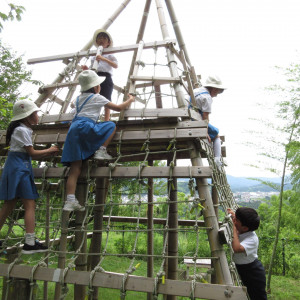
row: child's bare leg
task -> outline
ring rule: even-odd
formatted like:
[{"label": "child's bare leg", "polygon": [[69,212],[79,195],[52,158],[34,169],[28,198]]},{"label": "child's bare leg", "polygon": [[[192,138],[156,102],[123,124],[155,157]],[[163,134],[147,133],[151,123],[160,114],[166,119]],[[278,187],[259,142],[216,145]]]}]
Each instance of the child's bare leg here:
[{"label": "child's bare leg", "polygon": [[17,201],[15,198],[14,200],[4,201],[4,203],[0,211],[0,230],[1,230],[7,218],[11,213],[15,207]]},{"label": "child's bare leg", "polygon": [[116,127],[113,132],[103,144],[104,147],[107,147],[111,141],[115,134],[116,130]]},{"label": "child's bare leg", "polygon": [[35,200],[31,199],[24,199],[22,200],[25,212],[24,220],[26,233],[34,233],[35,229]]},{"label": "child's bare leg", "polygon": [[66,186],[66,189],[67,195],[72,194],[76,195],[75,194],[77,183],[77,181],[81,171],[82,162],[81,160],[79,161],[75,161],[71,163],[71,165],[69,175]]}]

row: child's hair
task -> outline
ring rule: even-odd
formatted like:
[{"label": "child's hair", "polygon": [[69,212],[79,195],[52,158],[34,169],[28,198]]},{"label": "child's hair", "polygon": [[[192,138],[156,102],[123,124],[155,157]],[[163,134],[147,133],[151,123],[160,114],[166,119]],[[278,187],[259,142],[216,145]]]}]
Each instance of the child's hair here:
[{"label": "child's hair", "polygon": [[82,91],[82,93],[91,93],[96,94],[96,93],[93,87],[85,91]]},{"label": "child's hair", "polygon": [[255,209],[246,207],[241,207],[236,210],[235,215],[236,219],[238,219],[241,223],[243,226],[247,226],[249,229],[249,231],[254,231],[257,229],[258,229],[260,222],[260,218],[257,213]]},{"label": "child's hair", "polygon": [[20,126],[22,120],[16,120],[18,121],[14,121],[10,122],[10,123],[7,129],[6,138],[6,146],[8,146],[10,142],[12,134],[13,134],[14,129]]}]

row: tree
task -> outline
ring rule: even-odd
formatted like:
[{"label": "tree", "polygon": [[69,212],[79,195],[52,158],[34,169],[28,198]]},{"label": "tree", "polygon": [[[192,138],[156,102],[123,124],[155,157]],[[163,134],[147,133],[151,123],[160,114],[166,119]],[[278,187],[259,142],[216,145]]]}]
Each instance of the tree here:
[{"label": "tree", "polygon": [[4,46],[0,40],[0,101],[0,129],[6,129],[8,123],[9,123],[12,116],[12,107],[16,100],[18,100],[29,97],[27,96],[21,96],[19,89],[22,84],[26,82],[30,82],[36,84],[39,82],[31,80],[32,72],[26,70],[25,64],[23,63],[22,56],[19,56],[9,48]]},{"label": "tree", "polygon": [[9,10],[8,14],[2,13],[4,12],[0,12],[0,32],[2,31],[3,27],[3,26],[2,22],[7,21],[11,21],[15,19],[17,19],[19,22],[21,19],[21,15],[25,10],[26,9],[22,6],[18,6],[11,3],[9,3],[8,6],[9,6]]},{"label": "tree", "polygon": [[265,168],[281,176],[281,184],[277,185],[273,183],[267,182],[257,179],[259,181],[280,191],[279,200],[278,212],[276,225],[275,238],[268,274],[267,283],[267,289],[269,292],[271,283],[272,269],[279,238],[281,226],[281,219],[283,203],[283,188],[287,181],[286,174],[288,170],[292,171],[291,176],[294,190],[299,190],[299,157],[300,145],[299,141],[300,137],[299,117],[300,109],[300,66],[297,64],[292,64],[283,71],[286,78],[286,85],[283,87],[279,85],[274,85],[268,88],[271,92],[276,92],[276,95],[280,97],[280,101],[275,104],[276,110],[275,116],[276,118],[276,123],[273,121],[263,120],[263,123],[267,125],[268,129],[272,129],[273,135],[268,130],[268,136],[263,135],[264,141],[269,141],[271,146],[260,154],[264,157],[280,163],[280,166],[276,168],[273,163],[271,167]]}]

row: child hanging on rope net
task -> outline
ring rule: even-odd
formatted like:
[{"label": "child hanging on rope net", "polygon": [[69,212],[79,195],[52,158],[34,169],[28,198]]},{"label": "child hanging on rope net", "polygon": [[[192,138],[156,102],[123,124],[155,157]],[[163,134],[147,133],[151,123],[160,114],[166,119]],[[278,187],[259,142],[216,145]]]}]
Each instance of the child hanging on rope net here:
[{"label": "child hanging on rope net", "polygon": [[10,145],[10,149],[8,155],[0,181],[0,198],[4,203],[0,211],[0,231],[3,226],[6,219],[12,212],[18,200],[22,200],[25,212],[24,220],[26,233],[25,236],[25,241],[22,252],[28,254],[47,251],[47,247],[41,244],[35,237],[35,199],[39,197],[34,181],[33,172],[31,164],[31,158],[35,159],[39,159],[56,154],[59,150],[57,146],[53,146],[47,149],[41,150],[34,150],[32,140],[32,125],[37,125],[39,120],[38,113],[39,109],[34,102],[27,100],[20,100],[15,103],[13,107],[13,117],[8,127],[6,137],[6,146]]},{"label": "child hanging on rope net", "polygon": [[102,107],[111,109],[115,111],[121,111],[126,109],[135,99],[133,95],[128,95],[128,99],[124,102],[118,105],[111,102],[99,94],[101,88],[100,85],[105,79],[105,77],[101,77],[91,70],[85,70],[80,74],[78,78],[82,94],[77,97],[75,105],[76,107],[76,113],[69,130],[64,145],[61,162],[65,165],[70,165],[70,171],[66,186],[67,198],[63,209],[67,211],[71,211],[75,210],[84,211],[85,207],[81,206],[75,196],[77,181],[81,171],[82,161],[88,159],[94,155],[94,159],[99,160],[109,160],[113,158],[107,153],[106,148],[115,134],[115,125],[112,121],[98,122],[97,123]]},{"label": "child hanging on rope net", "polygon": [[[203,120],[207,120],[209,123],[209,115],[212,110],[212,106],[213,98],[218,96],[217,95],[222,93],[226,89],[218,76],[209,76],[206,80],[205,84],[201,87],[194,90],[194,94],[196,102],[196,108],[201,115]],[[215,162],[219,168],[222,166],[221,157],[221,141],[219,135],[219,129],[208,123],[208,134],[209,142],[213,143],[214,154],[215,158]]]},{"label": "child hanging on rope net", "polygon": [[[111,101],[111,98],[113,90],[113,86],[114,86],[112,78],[113,74],[113,68],[118,68],[118,62],[116,58],[113,54],[104,54],[102,55],[98,54],[91,60],[91,69],[95,68],[98,75],[100,76],[104,76],[105,80],[101,83],[101,87],[100,94],[110,101]],[[103,46],[101,47],[105,48],[113,47],[113,41],[111,36],[106,30],[100,29],[94,33],[93,42],[96,47]],[[110,121],[110,109],[105,108],[105,121]],[[88,70],[88,67],[84,65],[82,68],[84,70]],[[99,63],[95,65],[95,60]]]},{"label": "child hanging on rope net", "polygon": [[235,212],[231,209],[227,209],[227,212],[231,215],[233,222],[233,234],[232,247],[234,252],[233,259],[236,265],[238,272],[243,283],[246,287],[251,300],[267,300],[266,290],[265,292],[266,284],[266,279],[264,267],[258,259],[258,255],[257,254],[259,241],[255,231],[260,225],[260,218],[254,208],[240,207]]}]

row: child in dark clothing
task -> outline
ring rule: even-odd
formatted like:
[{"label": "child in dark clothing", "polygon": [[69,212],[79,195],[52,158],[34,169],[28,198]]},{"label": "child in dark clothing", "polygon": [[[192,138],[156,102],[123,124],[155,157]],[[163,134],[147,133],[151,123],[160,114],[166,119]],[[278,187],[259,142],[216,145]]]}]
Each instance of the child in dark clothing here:
[{"label": "child in dark clothing", "polygon": [[266,290],[265,292],[266,284],[266,280],[264,267],[258,259],[257,253],[259,242],[257,235],[254,231],[259,228],[260,219],[257,213],[254,209],[245,207],[240,207],[235,212],[231,209],[226,210],[231,214],[234,226],[233,227],[233,236],[232,247],[234,252],[233,259],[236,265],[238,272],[243,283],[247,287],[247,291],[251,300],[267,300]]}]

